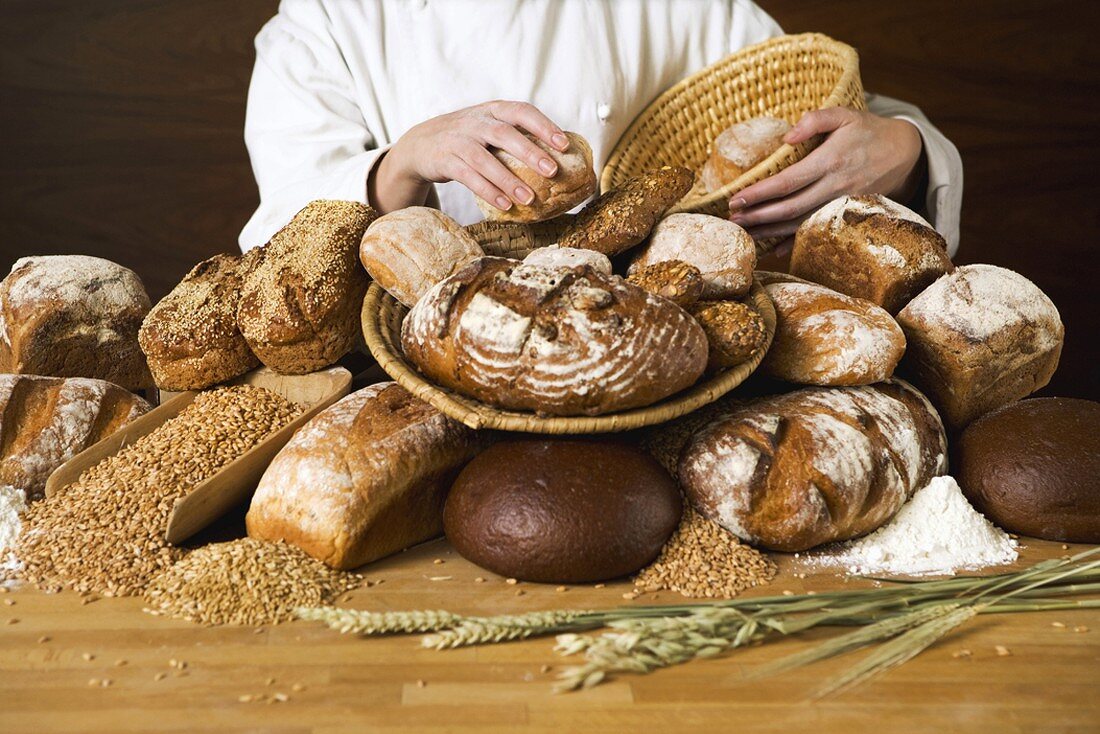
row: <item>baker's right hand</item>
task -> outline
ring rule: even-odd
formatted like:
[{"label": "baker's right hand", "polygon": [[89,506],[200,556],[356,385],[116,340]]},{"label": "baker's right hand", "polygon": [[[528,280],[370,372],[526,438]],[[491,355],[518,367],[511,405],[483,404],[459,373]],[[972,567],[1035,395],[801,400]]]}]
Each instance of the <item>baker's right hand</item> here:
[{"label": "baker's right hand", "polygon": [[491,101],[432,118],[413,127],[398,139],[378,164],[370,183],[371,202],[384,213],[407,206],[422,204],[432,183],[459,181],[480,197],[503,211],[515,203],[528,204],[534,199],[534,192],[489,152],[490,147],[505,150],[548,179],[558,172],[555,161],[520,131],[525,130],[556,150],[565,151],[569,145],[562,129],[531,104],[513,101]]}]

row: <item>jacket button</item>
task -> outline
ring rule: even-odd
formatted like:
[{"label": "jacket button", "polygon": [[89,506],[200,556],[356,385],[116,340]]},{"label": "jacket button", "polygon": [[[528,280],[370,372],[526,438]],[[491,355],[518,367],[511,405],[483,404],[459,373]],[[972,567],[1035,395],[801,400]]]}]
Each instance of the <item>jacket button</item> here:
[{"label": "jacket button", "polygon": [[599,103],[596,110],[598,118],[602,121],[606,121],[611,115],[612,111],[610,105],[606,103]]}]

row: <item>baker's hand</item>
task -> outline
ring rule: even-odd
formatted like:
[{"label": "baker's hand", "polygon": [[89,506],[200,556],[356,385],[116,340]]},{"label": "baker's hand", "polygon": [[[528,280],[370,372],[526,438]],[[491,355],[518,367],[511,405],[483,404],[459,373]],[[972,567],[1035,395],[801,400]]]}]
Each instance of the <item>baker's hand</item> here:
[{"label": "baker's hand", "polygon": [[822,205],[840,196],[877,193],[896,199],[907,199],[913,194],[921,173],[917,165],[921,158],[923,144],[917,129],[909,122],[845,108],[832,108],[806,113],[784,138],[785,143],[797,144],[819,134],[827,135],[823,142],[803,159],[780,172],[733,195],[729,203],[731,221],[747,229],[754,238],[784,237],[793,234],[800,223]]},{"label": "baker's hand", "polygon": [[505,150],[545,177],[554,177],[558,166],[548,154],[523,135],[521,129],[529,132],[556,150],[563,151],[568,148],[568,140],[561,129],[534,106],[524,102],[508,101],[491,101],[432,118],[415,126],[402,135],[380,161],[369,181],[371,202],[385,213],[406,206],[424,203],[431,183],[458,181],[486,201],[505,211],[515,203],[528,204],[534,199],[534,192],[499,161],[487,148],[492,147]]}]

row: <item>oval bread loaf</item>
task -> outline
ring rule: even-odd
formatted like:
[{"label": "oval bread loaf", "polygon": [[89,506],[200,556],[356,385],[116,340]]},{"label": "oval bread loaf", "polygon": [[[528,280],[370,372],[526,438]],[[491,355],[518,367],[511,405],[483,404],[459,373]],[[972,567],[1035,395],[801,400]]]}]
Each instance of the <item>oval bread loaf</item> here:
[{"label": "oval bread loaf", "polygon": [[792,127],[784,120],[768,116],[763,116],[746,120],[726,129],[715,138],[710,155],[704,165],[701,174],[702,182],[707,192],[712,193],[735,180],[776,151],[783,143],[783,138]]}]

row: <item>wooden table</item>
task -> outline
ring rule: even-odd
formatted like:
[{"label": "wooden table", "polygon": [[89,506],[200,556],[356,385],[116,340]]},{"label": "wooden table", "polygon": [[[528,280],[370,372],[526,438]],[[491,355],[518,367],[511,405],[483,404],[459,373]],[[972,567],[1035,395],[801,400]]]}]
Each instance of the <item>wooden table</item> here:
[{"label": "wooden table", "polygon": [[[642,676],[625,676],[587,691],[560,696],[549,692],[555,671],[542,672],[544,665],[563,666],[549,639],[440,652],[420,649],[416,636],[366,640],[342,636],[317,624],[297,622],[269,628],[207,628],[143,613],[140,599],[103,599],[84,605],[76,594],[47,595],[23,588],[0,596],[0,732],[257,732],[348,734],[367,731],[569,732],[772,731],[1100,732],[1100,611],[983,616],[907,664],[860,688],[814,704],[803,700],[813,684],[852,659],[829,661],[767,681],[745,682],[745,675],[757,664],[805,644],[791,639]],[[348,606],[384,610],[435,608],[482,614],[571,606],[589,608],[653,601],[651,594],[625,602],[626,582],[600,588],[513,585],[462,560],[441,540],[368,567],[367,577],[384,583],[354,592]],[[766,590],[822,590],[866,583],[810,573],[803,580],[792,573],[793,559],[783,558],[780,577]],[[1022,564],[1071,552],[1054,543],[1028,542]],[[285,693],[285,703],[239,702],[240,696]],[[657,600],[678,601],[680,596],[665,592]],[[106,677],[109,687],[88,685]]]}]

